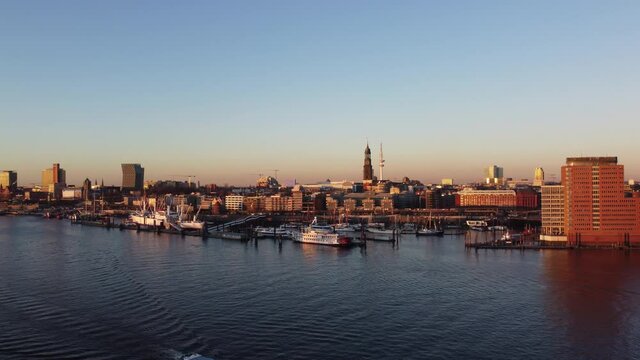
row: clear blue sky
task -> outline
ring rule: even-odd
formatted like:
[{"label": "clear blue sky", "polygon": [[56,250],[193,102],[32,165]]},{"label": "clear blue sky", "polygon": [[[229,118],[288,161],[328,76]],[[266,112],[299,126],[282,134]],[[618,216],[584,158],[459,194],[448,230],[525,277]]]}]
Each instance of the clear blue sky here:
[{"label": "clear blue sky", "polygon": [[405,175],[428,182],[449,176],[461,181],[481,179],[483,167],[494,163],[504,167],[506,177],[532,177],[534,167],[543,166],[548,174],[556,174],[567,155],[618,155],[629,178],[640,177],[640,154],[638,145],[640,77],[640,1],[279,1],[0,1],[0,168],[18,170],[20,183],[40,182],[40,170],[59,161],[73,184],[85,178],[104,178],[106,183],[120,184],[120,162],[141,162],[149,179],[169,178],[172,174],[196,174],[201,182],[252,184],[256,173],[278,168],[281,180],[356,179],[361,178],[363,149],[367,136],[377,161],[377,144],[383,141],[386,161],[385,176],[398,179]]}]

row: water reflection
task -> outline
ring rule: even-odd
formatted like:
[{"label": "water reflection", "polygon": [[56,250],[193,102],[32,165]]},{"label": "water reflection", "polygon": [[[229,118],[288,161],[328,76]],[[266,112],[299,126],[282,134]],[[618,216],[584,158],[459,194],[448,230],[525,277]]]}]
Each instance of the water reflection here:
[{"label": "water reflection", "polygon": [[630,358],[640,355],[640,346],[636,340],[640,324],[640,254],[627,254],[617,251],[547,251],[543,253],[543,283],[547,284],[545,299],[546,312],[555,325],[564,329],[567,341],[566,346],[571,348],[571,352],[583,357],[600,359],[609,358]]}]

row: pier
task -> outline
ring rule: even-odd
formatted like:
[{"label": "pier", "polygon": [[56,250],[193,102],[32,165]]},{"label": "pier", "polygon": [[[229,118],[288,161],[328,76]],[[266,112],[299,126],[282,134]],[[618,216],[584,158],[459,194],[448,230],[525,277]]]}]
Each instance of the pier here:
[{"label": "pier", "polygon": [[123,223],[115,224],[109,217],[101,220],[75,220],[70,222],[73,224],[111,229],[126,230],[140,232],[147,232],[167,234],[207,238],[217,238],[235,240],[247,240],[251,239],[250,234],[242,232],[218,231],[208,231],[178,230],[172,227],[168,229],[162,227],[158,227],[139,225],[131,225]]}]

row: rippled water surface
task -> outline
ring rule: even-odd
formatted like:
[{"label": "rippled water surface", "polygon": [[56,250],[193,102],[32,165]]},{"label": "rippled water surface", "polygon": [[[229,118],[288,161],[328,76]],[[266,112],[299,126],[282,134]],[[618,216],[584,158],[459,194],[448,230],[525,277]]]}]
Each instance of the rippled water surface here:
[{"label": "rippled water surface", "polygon": [[347,250],[283,242],[281,247],[271,239],[247,242],[162,235],[76,226],[65,221],[0,216],[0,359],[50,358],[55,359],[172,359],[181,354],[197,352],[223,359],[385,359],[466,358],[506,359],[521,358],[640,358],[640,254],[611,251],[543,251],[465,251],[463,237],[423,238],[403,237],[397,248],[387,243],[370,243],[366,249]]}]

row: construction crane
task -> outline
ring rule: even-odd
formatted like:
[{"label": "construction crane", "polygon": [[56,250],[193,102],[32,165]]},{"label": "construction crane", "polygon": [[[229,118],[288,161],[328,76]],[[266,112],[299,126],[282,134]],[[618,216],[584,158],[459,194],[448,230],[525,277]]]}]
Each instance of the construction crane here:
[{"label": "construction crane", "polygon": [[270,171],[274,171],[275,175],[275,178],[277,181],[278,177],[278,172],[281,170],[277,169],[273,169]]}]

